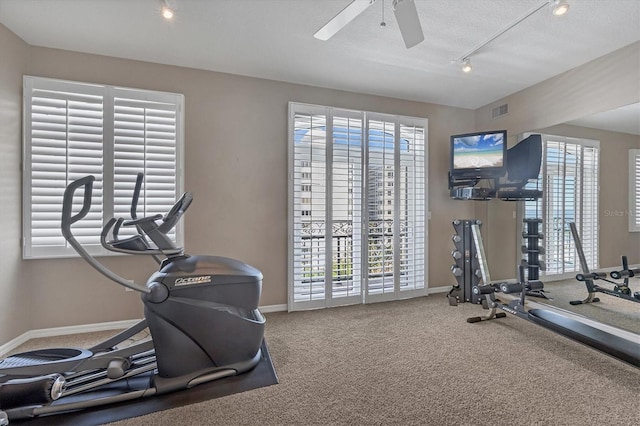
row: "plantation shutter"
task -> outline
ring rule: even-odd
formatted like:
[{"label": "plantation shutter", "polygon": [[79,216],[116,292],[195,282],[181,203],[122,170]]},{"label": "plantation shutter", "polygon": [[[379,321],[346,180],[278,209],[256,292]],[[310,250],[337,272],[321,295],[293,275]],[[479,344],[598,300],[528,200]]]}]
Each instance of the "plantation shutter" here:
[{"label": "plantation shutter", "polygon": [[[79,242],[93,255],[109,254],[100,244],[100,236],[103,225],[112,217],[130,218],[131,200],[137,173],[142,171],[145,175],[137,212],[139,217],[167,213],[181,192],[180,171],[182,142],[182,95],[88,84],[25,76],[24,81],[24,101],[23,258],[76,256],[76,252],[66,243],[60,229],[63,194],[68,183],[87,175],[95,175],[91,210],[84,219],[73,226],[74,234]],[[182,245],[182,226],[180,222],[170,235],[177,245]],[[82,205],[83,190],[78,190],[74,203],[73,214],[77,213]],[[135,229],[123,227],[120,233],[121,238],[136,233]]]},{"label": "plantation shutter", "polygon": [[331,234],[327,237],[331,244],[331,292],[332,304],[360,303],[362,291],[362,166],[363,154],[363,122],[361,114],[347,111],[334,110],[332,120],[331,167],[332,171],[330,204],[331,208]]},{"label": "plantation shutter", "polygon": [[292,112],[293,131],[293,148],[290,160],[292,176],[288,179],[292,184],[291,198],[292,206],[292,241],[290,248],[292,290],[289,295],[290,306],[296,305],[302,308],[308,308],[325,306],[326,295],[325,284],[326,260],[325,240],[326,226],[326,172],[327,118],[326,109],[321,107],[311,107],[302,112]]},{"label": "plantation shutter", "polygon": [[[137,173],[144,172],[144,179],[137,210],[138,217],[149,216],[168,213],[178,196],[177,169],[177,119],[179,115],[178,106],[173,95],[157,95],[151,96],[124,89],[114,89],[113,107],[114,111],[114,211],[116,217],[130,217],[131,198],[135,184]],[[135,229],[123,229],[122,235],[133,234]],[[175,229],[168,236],[175,241]]]},{"label": "plantation shutter", "polygon": [[[62,199],[66,186],[72,181],[89,174],[95,175],[92,209],[85,219],[74,228],[78,241],[87,246],[99,247],[99,238],[102,225],[102,193],[104,97],[100,88],[64,82],[36,80],[25,78],[25,96],[31,100],[25,103],[25,163],[30,165],[25,171],[24,194],[24,221],[25,237],[24,257],[43,257],[76,253],[67,243],[60,230]],[[78,211],[83,202],[80,194],[74,201],[74,212]]]},{"label": "plantation shutter", "polygon": [[629,200],[629,232],[640,232],[640,149],[632,149],[629,153],[629,189],[630,193]]},{"label": "plantation shutter", "polygon": [[359,303],[425,294],[426,242],[426,157],[424,120],[292,103],[290,107],[290,177],[289,310],[296,310]]},{"label": "plantation shutter", "polygon": [[365,233],[366,237],[366,302],[390,300],[424,294],[425,282],[425,261],[426,201],[425,178],[425,127],[409,118],[368,113],[366,150],[367,154],[366,213]]},{"label": "plantation shutter", "polygon": [[580,235],[586,260],[591,269],[597,268],[599,263],[598,248],[598,230],[599,143],[595,141],[565,137],[542,135],[543,145],[543,157],[540,178],[544,194],[541,200],[524,202],[524,218],[542,218],[545,238],[542,242],[546,252],[544,258],[546,269],[541,275],[570,275],[580,270],[580,265],[575,249],[569,226],[569,222],[575,222]]},{"label": "plantation shutter", "polygon": [[[579,199],[576,217],[576,223],[580,233],[586,260],[592,269],[599,267],[598,239],[599,231],[598,204],[599,180],[599,147],[587,145],[586,142],[576,146],[576,150],[581,158],[581,187],[575,197]],[[580,270],[580,264],[575,270]],[[574,247],[574,242],[572,241],[572,247]],[[575,248],[571,251],[575,252]]]},{"label": "plantation shutter", "polygon": [[399,286],[400,292],[418,291],[424,289],[426,265],[426,174],[425,128],[419,125],[411,123],[400,123],[400,142],[399,197],[399,245],[400,251]]},{"label": "plantation shutter", "polygon": [[367,271],[366,282],[367,295],[371,299],[390,300],[394,297],[396,289],[394,272],[397,268],[395,255],[397,246],[395,241],[396,227],[399,223],[395,214],[395,209],[397,197],[396,166],[395,161],[397,157],[396,148],[400,146],[395,143],[395,123],[381,119],[369,119],[367,131],[367,161],[368,167],[366,196],[367,200],[367,224],[365,228],[367,237],[366,256]]}]

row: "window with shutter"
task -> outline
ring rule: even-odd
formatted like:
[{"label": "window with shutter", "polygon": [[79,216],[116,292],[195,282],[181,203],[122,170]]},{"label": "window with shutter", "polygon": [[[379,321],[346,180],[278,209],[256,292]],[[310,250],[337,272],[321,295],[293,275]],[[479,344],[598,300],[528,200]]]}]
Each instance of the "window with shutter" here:
[{"label": "window with shutter", "polygon": [[[83,221],[74,226],[74,234],[92,255],[108,254],[99,243],[102,225],[113,216],[130,218],[130,204],[137,173],[141,172],[146,175],[138,207],[138,217],[167,212],[181,192],[182,109],[183,95],[114,87],[26,76],[24,80],[23,258],[31,258],[75,256],[75,252],[64,239],[60,230],[62,196],[66,187],[71,181],[90,174],[96,177],[91,211]],[[180,224],[170,237],[178,244],[182,244],[182,229]],[[133,230],[122,228],[121,235],[134,234]],[[74,205],[79,209],[81,201],[80,195]]]},{"label": "window with shutter", "polygon": [[426,264],[426,120],[290,103],[290,179],[289,310],[295,310],[385,300],[426,294],[425,274]]},{"label": "window with shutter", "polygon": [[575,250],[575,245],[570,232],[569,223],[575,222],[579,231],[587,263],[593,270],[599,266],[598,247],[598,226],[599,141],[547,135],[542,135],[543,147],[542,165],[538,185],[544,192],[543,198],[535,201],[525,201],[524,206],[524,218],[543,218],[545,254],[544,258],[546,269],[541,275],[569,276],[581,269]]},{"label": "window with shutter", "polygon": [[[137,91],[118,89],[114,89],[113,107],[114,111],[114,131],[113,135],[114,157],[114,212],[116,217],[128,217],[130,210],[131,196],[135,183],[137,173],[142,172],[145,177],[141,192],[137,215],[140,217],[166,213],[175,201],[178,194],[177,179],[177,132],[178,112],[176,103],[169,98],[163,100],[156,96],[154,100]],[[175,230],[168,234],[175,242]]]},{"label": "window with shutter", "polygon": [[629,232],[640,232],[640,149],[633,149],[629,151],[629,210],[628,214],[629,218]]}]

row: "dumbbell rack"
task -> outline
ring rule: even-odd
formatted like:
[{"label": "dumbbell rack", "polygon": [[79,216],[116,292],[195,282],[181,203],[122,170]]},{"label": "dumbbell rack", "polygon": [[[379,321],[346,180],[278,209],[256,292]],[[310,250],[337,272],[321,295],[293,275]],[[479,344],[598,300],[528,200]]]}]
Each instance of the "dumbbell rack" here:
[{"label": "dumbbell rack", "polygon": [[473,224],[479,226],[483,223],[479,220],[473,219],[469,220],[457,219],[452,222],[455,232],[452,238],[455,248],[451,251],[451,255],[455,263],[451,266],[451,270],[457,282],[457,286],[452,289],[448,295],[450,304],[457,304],[457,302],[469,302],[477,304],[481,303],[481,295],[477,295],[473,294],[472,290],[474,286],[478,285],[483,276],[480,261],[485,257],[478,257],[472,229]]}]

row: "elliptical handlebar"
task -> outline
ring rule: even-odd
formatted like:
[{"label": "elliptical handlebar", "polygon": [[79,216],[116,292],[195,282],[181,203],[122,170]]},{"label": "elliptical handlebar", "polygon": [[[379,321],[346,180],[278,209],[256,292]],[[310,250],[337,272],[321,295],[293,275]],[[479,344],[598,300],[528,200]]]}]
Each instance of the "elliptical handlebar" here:
[{"label": "elliptical handlebar", "polygon": [[[130,209],[131,219],[115,219],[106,224],[101,235],[102,245],[109,250],[123,253],[152,255],[160,263],[159,259],[155,255],[173,256],[183,254],[183,249],[175,246],[173,241],[167,235],[176,225],[193,200],[192,194],[187,192],[182,195],[165,215],[159,214],[143,217],[137,217],[137,211],[138,203],[144,180],[144,173],[137,173]],[[122,226],[127,227],[135,226],[138,231],[138,235],[123,239],[119,238],[118,234]],[[110,230],[114,240],[106,241]],[[156,248],[150,247],[147,238],[155,244]]]},{"label": "elliptical handlebar", "polygon": [[[93,184],[95,177],[90,175],[72,182],[68,185],[64,192],[61,225],[62,232],[64,237],[80,256],[99,272],[108,278],[123,286],[142,293],[151,293],[150,289],[123,278],[108,269],[87,252],[85,248],[78,242],[71,231],[71,225],[85,217],[90,210],[91,204]],[[73,203],[73,199],[76,191],[84,185],[84,191],[83,204],[79,213],[72,215]],[[109,227],[113,226],[112,222]]]},{"label": "elliptical handlebar", "polygon": [[[75,239],[71,232],[71,225],[85,217],[88,213],[91,207],[92,191],[95,178],[93,175],[88,175],[69,184],[64,192],[61,225],[61,230],[65,239],[69,240],[68,236]],[[73,198],[76,190],[84,185],[84,191],[83,204],[80,212],[72,216]]]},{"label": "elliptical handlebar", "polygon": [[184,193],[174,204],[166,215],[157,214],[153,216],[141,218],[137,218],[137,208],[144,177],[144,173],[138,173],[136,179],[130,210],[131,220],[126,220],[121,224],[125,226],[139,225],[141,223],[151,221],[162,220],[163,224],[159,225],[158,230],[165,234],[173,228],[188,208],[193,200],[193,197],[191,193]]},{"label": "elliptical handlebar", "polygon": [[132,198],[130,213],[133,220],[137,219],[137,207],[140,193],[143,181],[144,175],[143,173],[137,173],[136,181]]},{"label": "elliptical handlebar", "polygon": [[[182,252],[182,249],[178,248],[171,250],[162,250],[149,247],[144,237],[140,234],[124,239],[118,239],[118,231],[124,220],[123,218],[116,219],[112,217],[103,228],[100,238],[102,246],[111,251],[137,255],[150,255],[155,257],[157,255],[170,255]],[[113,228],[112,234],[114,238],[113,240],[106,240],[112,228]]]},{"label": "elliptical handlebar", "polygon": [[166,234],[168,232],[174,227],[189,207],[193,200],[192,194],[186,191],[163,218],[163,223],[158,227],[159,231]]}]

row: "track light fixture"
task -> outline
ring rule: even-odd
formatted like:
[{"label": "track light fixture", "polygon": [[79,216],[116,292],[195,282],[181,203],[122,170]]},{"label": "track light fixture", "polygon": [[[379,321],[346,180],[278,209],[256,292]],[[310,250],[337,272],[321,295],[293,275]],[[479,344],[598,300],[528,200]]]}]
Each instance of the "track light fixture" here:
[{"label": "track light fixture", "polygon": [[469,58],[465,58],[463,61],[462,66],[462,68],[461,68],[463,72],[467,73],[471,72],[472,68],[472,66]]},{"label": "track light fixture", "polygon": [[563,0],[545,0],[537,6],[530,10],[510,24],[496,33],[488,39],[464,54],[451,61],[453,63],[462,63],[462,70],[466,73],[470,72],[472,68],[470,61],[471,56],[475,54],[489,44],[501,36],[508,31],[512,29],[522,22],[546,7],[551,7],[552,11],[555,16],[561,16],[568,12],[569,6],[568,2]]},{"label": "track light fixture", "polygon": [[171,20],[174,16],[174,12],[173,8],[171,8],[167,0],[161,0],[161,14],[163,18],[167,20]]},{"label": "track light fixture", "polygon": [[550,7],[552,8],[552,12],[554,16],[561,16],[565,14],[566,14],[569,9],[570,5],[566,1],[558,0],[552,0],[554,1],[550,1]]}]

